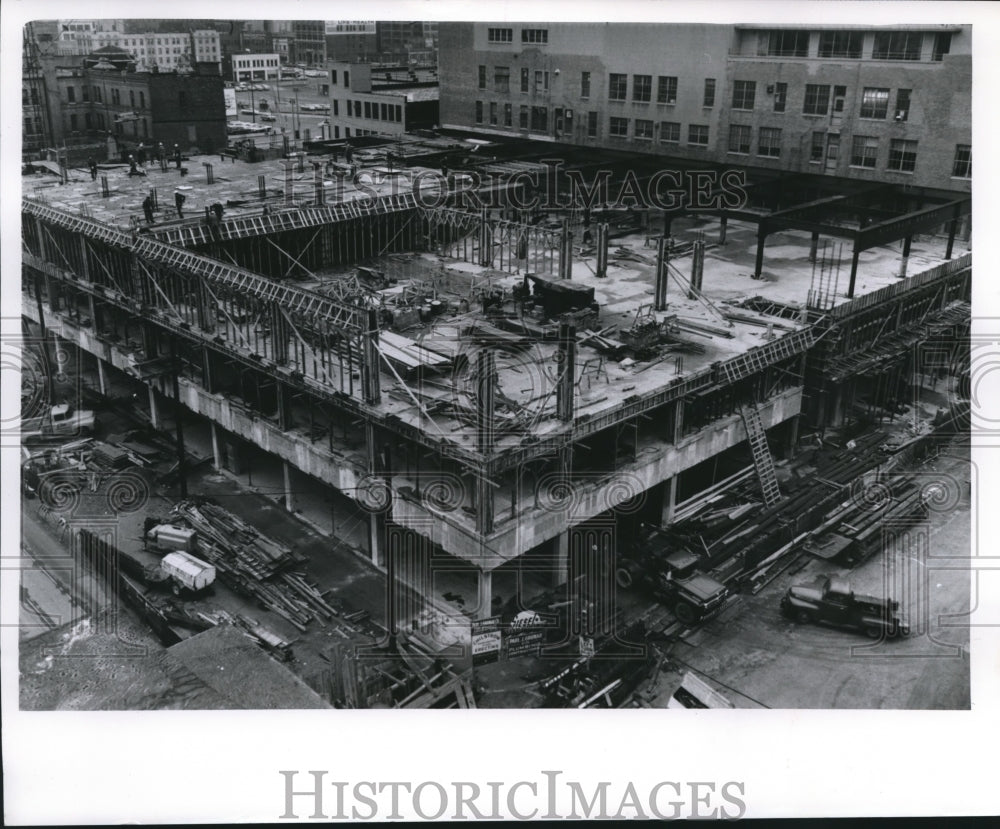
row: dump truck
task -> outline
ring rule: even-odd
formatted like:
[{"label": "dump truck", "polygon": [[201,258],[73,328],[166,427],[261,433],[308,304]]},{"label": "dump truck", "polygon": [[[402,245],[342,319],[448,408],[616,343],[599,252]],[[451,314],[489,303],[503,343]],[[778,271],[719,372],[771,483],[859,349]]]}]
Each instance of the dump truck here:
[{"label": "dump truck", "polygon": [[183,592],[198,593],[206,590],[214,583],[216,576],[216,570],[214,566],[185,552],[178,551],[166,554],[159,566],[172,580],[172,589],[175,595],[179,595]]},{"label": "dump truck", "polygon": [[625,553],[620,553],[615,572],[616,583],[623,589],[630,589],[636,586],[646,587],[657,599],[668,605],[681,623],[689,626],[712,617],[720,611],[729,595],[728,588],[713,577],[698,571],[699,557],[683,549],[668,551],[666,538],[657,530],[653,530],[642,540]]},{"label": "dump truck", "polygon": [[71,404],[58,404],[51,407],[49,411],[40,416],[22,420],[22,440],[26,443],[53,438],[92,435],[95,429],[96,419],[94,411],[75,409]]},{"label": "dump truck", "polygon": [[900,604],[897,600],[855,593],[845,579],[831,575],[820,575],[810,582],[791,586],[781,600],[781,610],[786,617],[801,623],[818,623],[864,631],[871,639],[909,635],[909,625],[900,612]]}]

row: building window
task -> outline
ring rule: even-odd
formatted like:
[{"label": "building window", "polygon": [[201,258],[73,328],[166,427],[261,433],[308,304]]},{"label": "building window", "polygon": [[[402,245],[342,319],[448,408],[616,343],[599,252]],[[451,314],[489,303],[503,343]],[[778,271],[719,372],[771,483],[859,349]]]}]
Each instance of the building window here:
[{"label": "building window", "polygon": [[140,91],[139,95],[140,105],[140,109],[145,109],[145,100],[144,91]]},{"label": "building window", "polygon": [[825,142],[825,132],[819,131],[813,131],[810,148],[810,162],[820,162],[823,158]]},{"label": "building window", "polygon": [[495,91],[505,94],[509,92],[510,71],[509,67],[503,66],[496,66],[494,74],[494,83]]},{"label": "building window", "polygon": [[581,72],[581,98],[590,98],[591,80],[591,72]]},{"label": "building window", "polygon": [[381,120],[389,120],[388,105],[384,103],[380,103],[380,116]]},{"label": "building window", "polygon": [[486,83],[487,71],[485,65],[478,65],[478,89],[486,89]]},{"label": "building window", "polygon": [[547,107],[533,106],[531,109],[531,130],[537,132],[547,132]]},{"label": "building window", "polygon": [[729,146],[728,149],[729,153],[749,154],[751,145],[752,128],[747,125],[737,125],[735,124],[730,126]]},{"label": "building window", "polygon": [[522,68],[521,71],[521,90],[520,88],[521,93],[529,93],[529,68]]},{"label": "building window", "polygon": [[627,74],[610,73],[609,78],[609,100],[616,101],[624,101],[627,97]]},{"label": "building window", "polygon": [[75,103],[75,89],[72,85],[67,88],[67,98],[69,103]]},{"label": "building window", "polygon": [[872,58],[876,60],[919,60],[922,46],[922,32],[876,32],[875,37]]},{"label": "building window", "polygon": [[529,121],[529,113],[527,105],[521,105],[519,115],[519,127],[524,130],[528,129]]},{"label": "building window", "polygon": [[634,135],[636,139],[643,140],[647,140],[651,141],[653,137],[653,121],[645,119],[635,119],[635,131]]},{"label": "building window", "polygon": [[135,90],[129,90],[130,107],[134,109],[135,107]]},{"label": "building window", "polygon": [[661,122],[660,127],[660,143],[680,143],[681,124],[677,122]]},{"label": "building window", "polygon": [[862,55],[862,48],[863,36],[861,32],[851,31],[825,31],[820,33],[818,55],[822,58],[845,58],[860,59]]},{"label": "building window", "polygon": [[344,79],[343,83],[346,89],[350,87],[349,78],[349,71],[344,70]]},{"label": "building window", "polygon": [[77,131],[78,127],[78,118],[77,114],[70,114],[70,127],[72,131]]},{"label": "building window", "polygon": [[716,82],[714,78],[710,78],[704,80],[704,84],[703,107],[713,107],[715,102]]},{"label": "building window", "polygon": [[931,57],[932,61],[941,61],[944,55],[949,54],[952,35],[951,33],[937,33],[935,35]]},{"label": "building window", "polygon": [[907,121],[910,108],[910,101],[911,89],[899,89],[897,92],[896,104],[894,120],[899,121]]},{"label": "building window", "polygon": [[887,169],[904,172],[913,172],[915,168],[917,145],[917,140],[892,139],[890,144],[889,159]]},{"label": "building window", "polygon": [[338,99],[333,99],[332,104],[332,110],[334,116],[339,116],[339,103]]},{"label": "building window", "polygon": [[673,76],[658,76],[657,98],[657,102],[661,104],[672,104],[676,103],[677,95],[677,77]]},{"label": "building window", "polygon": [[628,119],[620,117],[610,117],[609,122],[609,135],[613,137],[627,137],[628,133]]},{"label": "building window", "polygon": [[483,101],[475,101],[475,123],[479,124],[483,123]]},{"label": "building window", "polygon": [[863,88],[860,112],[860,118],[883,119],[886,117],[888,109],[889,93],[889,89],[883,88],[867,88]]},{"label": "building window", "polygon": [[784,112],[786,107],[787,91],[787,83],[781,82],[774,84],[774,93],[773,112]]},{"label": "building window", "polygon": [[827,115],[829,107],[830,85],[807,84],[805,88],[805,94],[803,110],[803,114],[822,115]]},{"label": "building window", "polygon": [[878,144],[878,138],[871,136],[857,135],[852,138],[851,166],[873,169],[876,167]]},{"label": "building window", "polygon": [[512,127],[512,104],[508,103],[504,103],[504,118],[503,125],[506,127]]},{"label": "building window", "polygon": [[[372,116],[371,113],[371,102],[365,100],[364,105],[364,116],[366,120],[370,120]],[[481,123],[481,115],[479,119]]]},{"label": "building window", "polygon": [[633,75],[633,95],[632,100],[635,102],[651,102],[652,75]]},{"label": "building window", "polygon": [[522,29],[521,34],[521,43],[544,44],[548,42],[548,29]]},{"label": "building window", "polygon": [[705,125],[689,124],[689,130],[688,143],[692,145],[700,145],[707,146],[709,142],[709,127]]},{"label": "building window", "polygon": [[494,28],[490,27],[488,30],[488,43],[512,43],[513,39],[512,34],[512,28]]},{"label": "building window", "polygon": [[781,128],[772,128],[762,127],[759,129],[758,142],[758,155],[767,157],[776,158],[780,157],[781,132]]},{"label": "building window", "polygon": [[734,81],[732,104],[732,109],[743,110],[751,110],[754,108],[755,96],[755,81]]},{"label": "building window", "polygon": [[86,85],[81,86],[82,100],[84,102],[90,102],[90,88]]},{"label": "building window", "polygon": [[549,87],[549,71],[535,70],[535,81],[534,88],[535,94],[541,94],[548,91]]},{"label": "building window", "polygon": [[498,106],[497,102],[490,102],[490,125],[498,125]]},{"label": "building window", "polygon": [[776,30],[762,33],[759,43],[758,54],[764,56],[793,57],[808,57],[809,32],[805,30]]},{"label": "building window", "polygon": [[596,138],[598,134],[598,113],[595,111],[589,111],[587,118],[587,135],[591,138]]},{"label": "building window", "polygon": [[971,145],[960,145],[956,145],[956,151],[954,160],[952,176],[960,178],[971,178]]}]

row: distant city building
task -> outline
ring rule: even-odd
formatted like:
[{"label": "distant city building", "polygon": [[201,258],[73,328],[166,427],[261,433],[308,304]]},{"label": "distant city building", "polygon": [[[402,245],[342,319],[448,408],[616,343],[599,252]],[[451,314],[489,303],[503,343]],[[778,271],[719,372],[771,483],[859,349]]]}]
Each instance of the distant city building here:
[{"label": "distant city building", "polygon": [[150,32],[138,34],[125,34],[120,32],[104,31],[95,32],[91,37],[95,50],[110,46],[122,48],[134,56],[139,71],[167,71],[190,68],[196,63],[211,63],[219,67],[222,59],[222,51],[219,33],[209,28],[190,32]]},{"label": "distant city building", "polygon": [[280,57],[276,52],[266,54],[248,54],[234,55],[232,59],[233,67],[233,79],[237,82],[244,82],[258,80],[277,80],[280,76]]},{"label": "distant city building", "polygon": [[322,20],[294,20],[292,24],[293,40],[291,44],[292,55],[291,60],[296,63],[324,65],[326,61],[326,23]]},{"label": "distant city building", "polygon": [[347,61],[361,62],[373,58],[378,52],[378,41],[375,21],[326,21],[326,44],[327,60],[342,62]]}]

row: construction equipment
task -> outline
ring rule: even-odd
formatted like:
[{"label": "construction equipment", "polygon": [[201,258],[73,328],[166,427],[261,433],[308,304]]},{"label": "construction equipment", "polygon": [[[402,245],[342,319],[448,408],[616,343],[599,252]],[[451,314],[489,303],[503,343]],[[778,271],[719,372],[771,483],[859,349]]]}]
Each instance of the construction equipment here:
[{"label": "construction equipment", "polygon": [[192,593],[199,593],[206,590],[214,583],[216,576],[216,568],[210,564],[187,553],[177,551],[166,555],[160,563],[160,568],[173,580],[172,589],[176,596],[185,591]]},{"label": "construction equipment", "polygon": [[785,616],[801,623],[811,622],[863,630],[869,638],[877,639],[885,637],[907,636],[910,630],[909,625],[899,612],[900,603],[896,600],[855,593],[846,580],[833,576],[819,576],[811,582],[790,587],[781,601],[781,610]]}]

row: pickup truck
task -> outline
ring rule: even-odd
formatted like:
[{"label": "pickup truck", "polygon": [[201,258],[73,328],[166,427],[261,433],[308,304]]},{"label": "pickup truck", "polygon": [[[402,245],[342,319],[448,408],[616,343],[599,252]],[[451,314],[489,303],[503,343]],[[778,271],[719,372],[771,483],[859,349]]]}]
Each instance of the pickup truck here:
[{"label": "pickup truck", "polygon": [[616,583],[623,589],[629,589],[638,584],[647,588],[657,598],[672,608],[674,614],[681,623],[688,626],[712,617],[720,611],[729,595],[728,588],[711,576],[697,571],[698,557],[683,549],[667,552],[664,540],[655,529],[644,541],[620,556],[615,572]]},{"label": "pickup truck", "polygon": [[51,407],[48,412],[38,417],[25,419],[22,423],[22,441],[27,443],[53,437],[87,436],[93,434],[96,424],[94,411],[74,409],[70,404],[59,404]]},{"label": "pickup truck", "polygon": [[801,623],[814,622],[864,631],[872,639],[909,635],[910,627],[899,611],[899,601],[855,593],[846,580],[835,576],[822,575],[807,583],[791,586],[781,601],[781,610],[785,616]]}]

